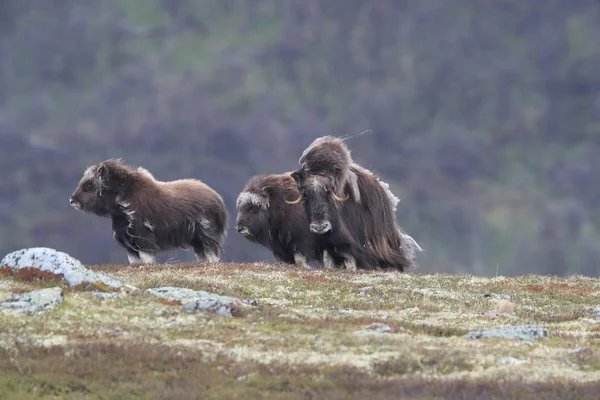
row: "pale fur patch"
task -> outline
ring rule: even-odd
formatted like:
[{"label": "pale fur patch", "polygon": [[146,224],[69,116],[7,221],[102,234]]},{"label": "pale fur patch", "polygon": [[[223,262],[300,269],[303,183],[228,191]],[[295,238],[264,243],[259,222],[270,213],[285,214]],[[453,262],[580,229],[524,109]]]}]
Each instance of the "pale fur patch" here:
[{"label": "pale fur patch", "polygon": [[269,207],[269,200],[266,198],[258,195],[258,194],[250,192],[243,192],[239,194],[236,203],[236,207],[239,208],[246,204],[251,204],[255,206],[260,207],[265,209]]},{"label": "pale fur patch", "polygon": [[146,169],[142,167],[137,167],[136,170],[140,175],[144,175],[147,178],[157,182],[161,182],[157,180],[156,180],[152,174],[151,172],[150,172]]},{"label": "pale fur patch", "polygon": [[145,264],[154,264],[156,263],[154,255],[140,251],[139,252],[141,261]]},{"label": "pale fur patch", "polygon": [[129,222],[128,228],[132,228],[133,226],[135,210],[129,209],[131,205],[131,203],[126,201],[124,201],[117,197],[116,201],[117,205],[121,207],[126,215]]},{"label": "pale fur patch", "polygon": [[95,177],[94,167],[93,166],[89,166],[84,172],[83,177],[86,179],[94,179]]},{"label": "pale fur patch", "polygon": [[412,260],[416,258],[418,252],[422,252],[423,250],[419,244],[409,235],[399,230],[399,231],[403,245],[402,247],[406,252],[408,258]]},{"label": "pale fur patch", "polygon": [[143,225],[151,231],[154,231],[155,226],[149,221],[147,220],[146,219],[143,223]]},{"label": "pale fur patch", "polygon": [[204,218],[200,220],[200,225],[205,229],[209,229],[211,226],[211,222],[207,219]]},{"label": "pale fur patch", "polygon": [[389,184],[385,182],[378,180],[380,185],[381,185],[385,192],[392,206],[393,212],[396,212],[400,199],[392,193],[389,187]]},{"label": "pale fur patch", "polygon": [[311,177],[308,182],[308,185],[317,188],[323,186],[316,177]]}]

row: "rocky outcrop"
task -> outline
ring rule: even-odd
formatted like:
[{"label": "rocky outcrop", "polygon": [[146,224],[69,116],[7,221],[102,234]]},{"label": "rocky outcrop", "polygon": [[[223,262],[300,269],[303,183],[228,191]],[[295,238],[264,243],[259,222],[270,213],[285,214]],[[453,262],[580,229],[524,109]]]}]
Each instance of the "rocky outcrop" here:
[{"label": "rocky outcrop", "polygon": [[257,302],[253,300],[247,300],[224,296],[219,295],[203,291],[195,291],[187,288],[169,287],[161,287],[159,288],[153,288],[146,290],[153,295],[168,300],[180,302],[184,310],[189,311],[201,310],[210,312],[229,317],[233,316],[233,310],[238,305],[247,305],[256,306]]},{"label": "rocky outcrop", "polygon": [[24,312],[32,312],[51,309],[64,301],[63,290],[59,287],[54,287],[37,290],[22,294],[15,294],[8,298],[7,300],[0,302],[0,311],[7,312],[23,313]]},{"label": "rocky outcrop", "polygon": [[125,286],[122,282],[108,277],[100,273],[92,271],[84,267],[80,261],[63,252],[58,251],[50,248],[40,247],[17,250],[7,255],[0,261],[0,267],[8,267],[14,272],[26,269],[35,269],[65,280],[71,286],[76,286],[84,284],[100,284],[105,285],[111,288],[120,288]]}]

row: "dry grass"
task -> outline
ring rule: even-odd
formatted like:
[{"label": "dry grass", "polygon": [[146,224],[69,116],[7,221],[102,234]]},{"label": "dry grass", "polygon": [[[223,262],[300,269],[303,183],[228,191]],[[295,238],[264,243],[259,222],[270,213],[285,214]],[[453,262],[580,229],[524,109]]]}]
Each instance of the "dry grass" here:
[{"label": "dry grass", "polygon": [[[565,278],[534,276],[483,278],[470,276],[401,274],[385,272],[307,271],[288,266],[257,263],[202,265],[192,263],[160,266],[94,266],[90,268],[144,289],[162,286],[178,286],[260,301],[258,307],[244,307],[231,318],[182,311],[180,303],[156,298],[142,290],[102,300],[89,291],[67,291],[64,303],[50,311],[32,315],[0,314],[0,370],[8,372],[0,376],[0,391],[8,399],[29,398],[102,399],[123,398],[287,398],[491,398],[594,398],[600,378],[600,324],[592,310],[600,304],[600,280],[574,276]],[[549,330],[552,338],[531,343],[501,339],[473,340],[463,337],[468,331],[523,324],[541,324]],[[48,282],[0,277],[0,297],[32,289]],[[500,295],[510,295],[511,306],[498,313]],[[385,333],[369,331],[383,324],[390,328]]]}]

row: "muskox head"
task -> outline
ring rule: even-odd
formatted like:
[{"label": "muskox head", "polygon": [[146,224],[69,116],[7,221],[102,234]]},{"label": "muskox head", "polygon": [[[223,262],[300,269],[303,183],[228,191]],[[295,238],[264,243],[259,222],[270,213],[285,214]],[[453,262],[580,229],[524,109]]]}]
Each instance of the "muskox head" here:
[{"label": "muskox head", "polygon": [[259,241],[264,236],[269,234],[265,231],[268,229],[269,209],[269,198],[266,192],[259,193],[252,191],[244,191],[238,195],[236,203],[236,210],[237,214],[236,219],[235,230],[247,239],[253,241]]},{"label": "muskox head", "polygon": [[70,198],[70,204],[76,209],[95,214],[99,216],[108,216],[117,208],[117,196],[123,192],[126,183],[127,167],[122,164],[121,160],[111,159],[94,165],[88,168],[84,173],[76,189]]},{"label": "muskox head", "polygon": [[331,231],[332,229],[338,204],[342,203],[348,200],[350,196],[347,192],[342,198],[335,193],[335,178],[330,176],[314,174],[307,174],[303,169],[299,169],[291,174],[298,186],[301,195],[296,199],[285,199],[286,203],[291,204],[297,204],[302,201],[306,213],[310,222],[309,228],[312,233],[319,234],[325,234]]}]

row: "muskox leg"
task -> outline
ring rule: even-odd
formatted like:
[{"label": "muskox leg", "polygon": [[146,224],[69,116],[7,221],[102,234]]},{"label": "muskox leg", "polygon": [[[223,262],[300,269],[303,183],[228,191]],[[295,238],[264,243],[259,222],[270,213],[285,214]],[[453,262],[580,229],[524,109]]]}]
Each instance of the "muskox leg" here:
[{"label": "muskox leg", "polygon": [[155,259],[155,255],[150,253],[146,253],[141,251],[139,252],[140,258],[143,264],[154,264],[156,263]]},{"label": "muskox leg", "polygon": [[194,250],[194,253],[198,261],[211,263],[215,263],[220,261],[220,257],[221,249],[220,245],[209,238],[205,236],[201,237],[195,237],[191,244]]},{"label": "muskox leg", "polygon": [[195,255],[198,261],[205,261],[209,263],[216,263],[220,261],[220,256],[215,253],[213,253],[209,251],[209,252],[200,253],[196,252],[195,251]]},{"label": "muskox leg", "polygon": [[350,256],[346,256],[346,258],[344,262],[346,269],[346,270],[351,271],[355,271],[357,270],[356,261],[354,257]]},{"label": "muskox leg", "polygon": [[310,267],[308,263],[307,258],[303,255],[299,253],[294,253],[294,260],[296,265],[303,268],[308,269],[310,269]]},{"label": "muskox leg", "polygon": [[140,258],[138,253],[133,253],[128,251],[127,254],[128,260],[130,264],[138,264],[142,263],[141,258]]},{"label": "muskox leg", "polygon": [[333,258],[330,253],[326,250],[323,253],[323,265],[324,269],[334,269],[335,267],[335,262]]}]

